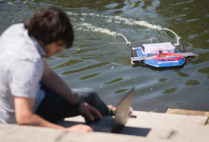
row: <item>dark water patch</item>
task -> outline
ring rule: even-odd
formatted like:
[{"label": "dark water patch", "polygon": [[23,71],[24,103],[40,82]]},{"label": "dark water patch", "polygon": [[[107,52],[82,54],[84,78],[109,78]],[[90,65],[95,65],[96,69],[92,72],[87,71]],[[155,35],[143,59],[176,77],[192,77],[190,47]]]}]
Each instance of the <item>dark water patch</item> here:
[{"label": "dark water patch", "polygon": [[54,69],[62,68],[67,66],[71,66],[71,65],[83,62],[83,60],[70,60],[68,61],[53,68]]},{"label": "dark water patch", "polygon": [[120,81],[124,79],[121,78],[117,78],[113,80],[106,83],[107,84],[112,84]]},{"label": "dark water patch", "polygon": [[176,102],[177,105],[183,105],[183,103],[181,102]]},{"label": "dark water patch", "polygon": [[61,58],[65,58],[69,57],[69,55],[61,54],[55,56]]},{"label": "dark water patch", "polygon": [[101,63],[90,65],[81,69],[74,70],[68,71],[62,73],[63,75],[76,73],[88,70],[101,67],[106,65],[109,64],[104,62],[102,63]]},{"label": "dark water patch", "polygon": [[195,86],[200,84],[200,82],[196,80],[190,80],[186,82],[186,85],[191,86]]},{"label": "dark water patch", "polygon": [[208,74],[209,76],[209,67],[205,67],[207,68],[202,68],[197,71],[201,73]]},{"label": "dark water patch", "polygon": [[184,73],[179,71],[177,72],[179,76],[183,77],[187,77],[191,76],[187,73]]},{"label": "dark water patch", "polygon": [[118,94],[122,93],[128,90],[129,89],[118,89],[120,90],[116,90],[115,93]]},{"label": "dark water patch", "polygon": [[207,53],[199,53],[197,60],[192,61],[191,63],[194,64],[198,64],[209,60],[209,52],[205,52]]},{"label": "dark water patch", "polygon": [[110,4],[108,3],[113,3],[111,4],[117,3],[117,7],[114,8],[121,8],[125,5],[123,1],[115,0],[110,1],[112,2],[106,1],[90,0],[82,0],[74,1],[70,0],[72,1],[66,0],[33,0],[36,1],[38,3],[49,3],[55,5],[56,5],[68,8],[82,8],[81,10],[83,9],[84,10],[88,8],[88,9],[92,9],[96,10],[94,9],[101,11],[107,10],[109,9],[105,7],[108,5]]},{"label": "dark water patch", "polygon": [[164,82],[168,79],[166,78],[161,78],[160,77],[159,82]]},{"label": "dark water patch", "polygon": [[163,91],[164,94],[169,94],[173,93],[178,89],[176,88],[170,88]]},{"label": "dark water patch", "polygon": [[95,73],[93,74],[87,75],[80,78],[80,80],[83,80],[92,78],[96,76],[100,75],[100,73]]},{"label": "dark water patch", "polygon": [[197,38],[199,35],[200,34],[193,34],[189,36],[188,39],[191,39],[189,40]]}]

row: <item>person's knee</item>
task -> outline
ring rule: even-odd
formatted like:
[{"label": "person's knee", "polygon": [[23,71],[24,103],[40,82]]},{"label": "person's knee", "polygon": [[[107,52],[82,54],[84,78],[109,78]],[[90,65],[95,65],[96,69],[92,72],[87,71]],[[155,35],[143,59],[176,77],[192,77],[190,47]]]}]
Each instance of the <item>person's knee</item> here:
[{"label": "person's knee", "polygon": [[109,115],[109,111],[106,105],[102,100],[98,94],[93,90],[91,89],[87,89],[89,90],[85,89],[85,91],[81,87],[81,90],[77,90],[76,88],[75,92],[79,94],[80,98],[81,96],[83,100],[84,98],[84,101],[93,106],[100,111],[100,112],[103,116],[108,115]]},{"label": "person's knee", "polygon": [[83,96],[82,97],[84,100],[85,101],[90,104],[93,105],[95,105],[99,102],[101,102],[101,100],[97,93],[95,92],[89,92],[87,93]]},{"label": "person's knee", "polygon": [[95,100],[99,99],[99,97],[97,93],[95,92],[89,92],[88,97],[91,99]]},{"label": "person's knee", "polygon": [[77,93],[80,97],[87,98],[99,98],[98,94],[92,89],[90,88],[74,88],[73,91]]}]

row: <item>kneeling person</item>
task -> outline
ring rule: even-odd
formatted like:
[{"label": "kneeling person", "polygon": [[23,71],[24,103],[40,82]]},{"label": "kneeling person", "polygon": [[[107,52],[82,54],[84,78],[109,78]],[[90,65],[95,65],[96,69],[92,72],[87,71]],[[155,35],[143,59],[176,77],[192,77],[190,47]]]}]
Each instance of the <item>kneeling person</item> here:
[{"label": "kneeling person", "polygon": [[[58,8],[45,8],[36,12],[34,16],[26,23],[15,24],[11,26],[3,32],[0,38],[0,43],[1,47],[0,58],[1,62],[0,67],[0,123],[15,123],[23,125],[33,125],[67,130],[92,131],[90,127],[86,125],[77,125],[66,128],[56,124],[54,122],[69,116],[72,116],[81,114],[89,121],[93,121],[102,118],[103,115],[109,115],[109,112],[106,106],[95,93],[89,93],[81,97],[75,92],[70,89],[66,84],[47,64],[44,58],[47,58],[61,52],[65,48],[71,48],[74,38],[73,29],[68,17],[63,11]],[[6,60],[8,62],[2,62]]]}]

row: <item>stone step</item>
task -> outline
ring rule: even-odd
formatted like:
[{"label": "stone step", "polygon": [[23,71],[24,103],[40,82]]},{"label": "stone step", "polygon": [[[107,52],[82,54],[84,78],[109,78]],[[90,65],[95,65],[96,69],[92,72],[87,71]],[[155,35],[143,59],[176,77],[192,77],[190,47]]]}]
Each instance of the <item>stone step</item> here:
[{"label": "stone step", "polygon": [[135,136],[123,135],[106,133],[92,132],[69,132],[61,130],[47,128],[30,126],[23,126],[8,124],[9,125],[4,124],[0,124],[0,141],[3,142],[108,142],[106,141],[112,142],[110,141],[119,142],[149,142],[153,141],[158,142],[165,142],[165,140],[157,139],[148,139],[144,137]]},{"label": "stone step", "polygon": [[143,127],[160,128],[163,126],[165,126],[168,128],[178,129],[182,127],[183,124],[185,128],[186,127],[188,126],[191,127],[199,127],[204,126],[205,128],[205,123],[208,117],[207,116],[203,116],[195,115],[197,116],[191,115],[182,115],[174,114],[162,113],[148,112],[136,111],[133,113],[133,117],[128,121],[127,126]]},{"label": "stone step", "polygon": [[[76,132],[68,132],[60,130],[53,129],[40,127],[27,126],[13,125],[0,124],[0,141],[4,142],[20,142],[24,141],[31,142],[66,142],[70,141],[77,142],[104,142],[108,141],[123,142],[151,142],[178,141],[206,142],[209,138],[209,124],[205,122],[208,120],[208,116],[192,115],[184,115],[164,113],[146,112],[138,111],[134,111],[132,117],[128,121],[126,127],[122,130],[120,134],[105,133],[95,132],[86,133]],[[69,126],[80,123],[84,123],[84,119],[78,115],[77,117],[67,118],[63,121],[58,123],[65,126]]]},{"label": "stone step", "polygon": [[[130,121],[128,121],[127,126],[132,127],[143,128],[150,129],[150,130],[147,136],[149,138],[155,138],[160,139],[180,141],[180,140],[191,141],[197,141],[197,142],[206,140],[206,138],[209,139],[209,125],[204,123],[206,122],[208,118],[207,116],[191,115],[184,115],[172,114],[164,113],[144,112],[135,112],[136,118],[134,119],[130,119]],[[126,133],[130,133],[131,132],[124,132]],[[126,129],[122,130],[126,131]]]},{"label": "stone step", "polygon": [[[162,126],[166,126],[166,128],[181,129],[182,125],[184,125],[184,127],[209,127],[209,125],[205,125],[206,122],[208,117],[206,116],[194,115],[182,115],[174,114],[162,113],[148,112],[138,111],[134,111],[131,118],[128,121],[126,125],[128,127],[133,127],[152,128],[161,128]],[[75,116],[77,117],[66,118],[65,121],[59,124],[66,125],[71,122],[73,124],[80,123],[84,123],[84,119],[80,116]]]},{"label": "stone step", "polygon": [[[203,141],[206,139],[204,138],[209,138],[209,124],[205,124],[208,118],[207,116],[195,115],[181,115],[177,114],[161,113],[150,112],[134,111],[132,116],[128,121],[125,128],[121,131],[121,134],[126,135],[131,135],[149,138],[151,139],[170,140],[181,140],[181,139],[197,141]],[[83,123],[84,123],[84,119],[81,117],[72,117],[74,118],[69,118],[65,119],[66,122]],[[195,135],[199,137],[194,137]],[[197,139],[194,138],[199,138]]]}]

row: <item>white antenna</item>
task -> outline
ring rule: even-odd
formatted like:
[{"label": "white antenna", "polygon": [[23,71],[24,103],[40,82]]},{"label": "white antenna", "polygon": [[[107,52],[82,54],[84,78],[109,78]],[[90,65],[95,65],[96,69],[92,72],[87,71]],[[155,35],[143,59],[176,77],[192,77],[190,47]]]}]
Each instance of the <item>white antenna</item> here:
[{"label": "white antenna", "polygon": [[132,45],[131,47],[131,42],[129,41],[128,40],[122,33],[116,33],[116,36],[120,36],[123,37],[126,43],[126,44],[130,50],[130,54],[132,58],[134,55],[133,54]]},{"label": "white antenna", "polygon": [[175,35],[176,39],[176,44],[173,45],[175,46],[179,46],[179,44],[181,49],[184,53],[185,51],[181,38],[182,37],[180,37],[173,31],[167,28],[163,28],[160,30],[168,31]]}]

